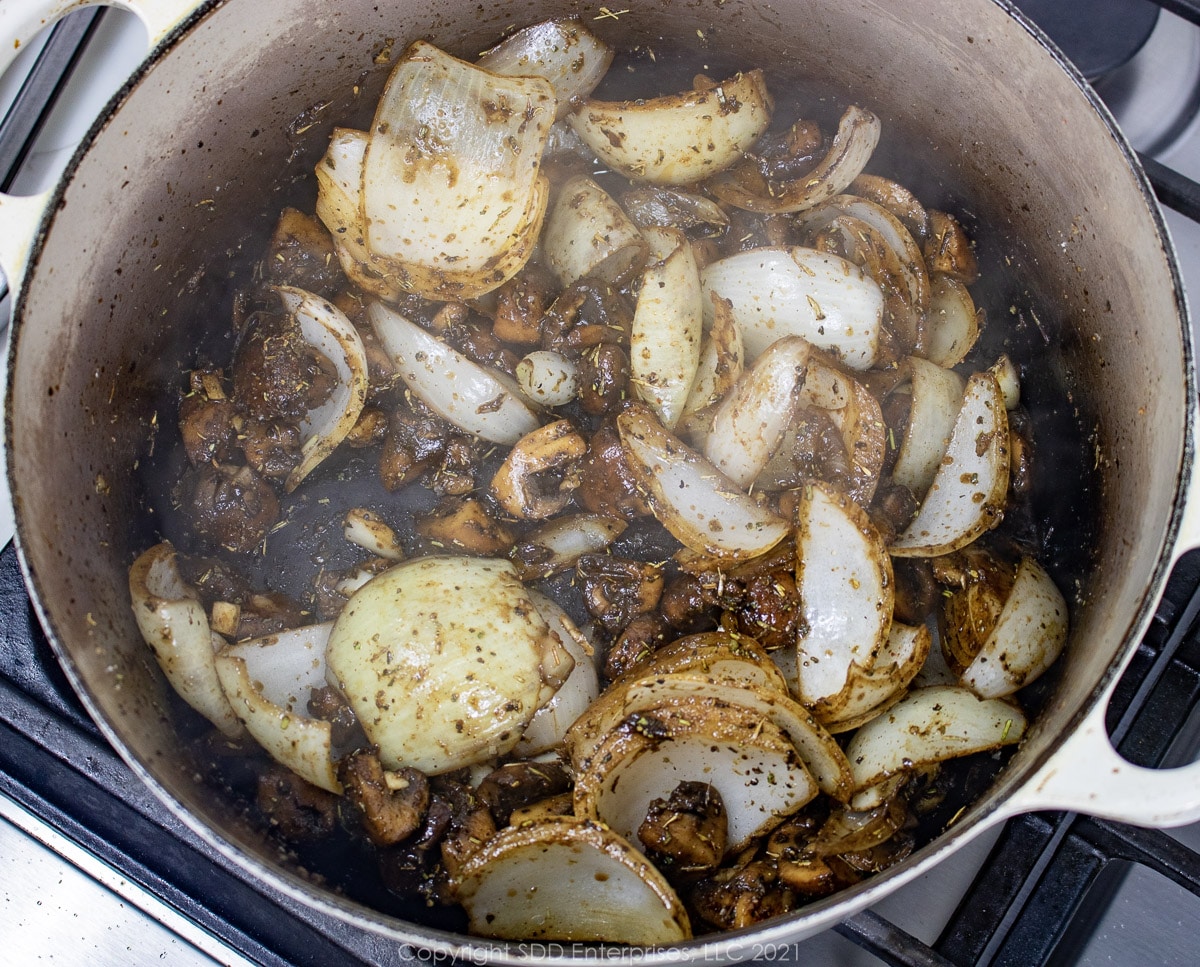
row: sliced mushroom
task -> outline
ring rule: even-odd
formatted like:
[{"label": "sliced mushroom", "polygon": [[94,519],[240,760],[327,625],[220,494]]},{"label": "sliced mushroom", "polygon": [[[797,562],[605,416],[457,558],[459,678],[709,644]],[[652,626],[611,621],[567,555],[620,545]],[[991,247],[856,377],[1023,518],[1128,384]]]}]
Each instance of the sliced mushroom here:
[{"label": "sliced mushroom", "polygon": [[338,764],[338,774],[348,800],[358,811],[369,838],[376,846],[391,846],[408,838],[420,829],[430,802],[429,784],[424,774],[408,767],[397,771],[388,771],[374,754],[360,749],[344,758]]},{"label": "sliced mushroom", "polygon": [[587,451],[587,443],[568,420],[563,419],[543,426],[518,440],[491,481],[491,491],[502,508],[515,517],[528,520],[545,520],[562,511],[570,499],[571,493],[579,484],[578,466]]}]

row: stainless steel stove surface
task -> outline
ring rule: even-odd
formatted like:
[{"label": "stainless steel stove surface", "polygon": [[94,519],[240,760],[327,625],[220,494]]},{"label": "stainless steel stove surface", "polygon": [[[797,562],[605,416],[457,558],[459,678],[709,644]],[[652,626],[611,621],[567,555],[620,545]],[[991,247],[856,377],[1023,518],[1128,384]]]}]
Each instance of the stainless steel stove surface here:
[{"label": "stainless steel stove surface", "polygon": [[[184,828],[140,787],[95,731],[54,664],[25,598],[13,549],[0,552],[0,918],[4,963],[229,965],[410,964],[428,960],[419,952],[366,936],[258,887]],[[759,951],[758,961],[851,967],[903,965],[1092,965],[1194,967],[1200,938],[1200,825],[1163,834],[1069,816],[1037,815],[1020,818],[977,840],[925,876],[835,930],[787,948]],[[1200,17],[1188,0],[1164,0],[1162,12],[1146,0],[1088,2],[1091,27],[1078,33],[1060,0],[1020,2],[1076,58],[1148,164],[1160,163],[1189,178],[1200,179],[1200,30],[1189,21]],[[1144,764],[1191,761],[1200,729],[1194,710],[1200,693],[1200,557],[1182,561],[1157,617],[1110,709],[1110,725],[1126,756]],[[30,194],[51,185],[97,112],[144,53],[144,37],[137,19],[111,8],[95,23],[54,112],[30,145],[7,190]],[[1189,214],[1166,210],[1189,290],[1200,293],[1200,190],[1193,186]],[[0,81],[0,118],[20,95],[42,51],[38,43]],[[7,495],[0,495],[0,545],[12,535]],[[1156,182],[1162,196],[1190,190]]]}]

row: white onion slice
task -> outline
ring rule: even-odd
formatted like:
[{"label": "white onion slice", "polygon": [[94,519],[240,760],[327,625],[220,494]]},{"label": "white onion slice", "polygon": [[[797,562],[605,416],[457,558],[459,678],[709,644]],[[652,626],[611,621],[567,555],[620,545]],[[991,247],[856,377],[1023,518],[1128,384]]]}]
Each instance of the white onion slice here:
[{"label": "white onion slice", "polygon": [[966,285],[952,276],[936,272],[931,277],[931,291],[927,322],[926,356],[929,360],[948,369],[962,362],[978,340],[980,329],[978,313]]},{"label": "white onion slice", "polygon": [[339,128],[332,132],[328,149],[315,168],[318,190],[315,208],[316,215],[330,232],[341,267],[348,278],[362,289],[384,300],[394,302],[403,294],[399,271],[390,260],[372,254],[366,247],[366,232],[361,205],[362,168],[369,136],[366,132]]},{"label": "white onion slice", "polygon": [[[877,146],[881,131],[881,121],[872,112],[852,105],[844,112],[828,153],[812,171],[787,184],[777,185],[760,184],[761,191],[749,191],[737,176],[718,179],[712,185],[713,193],[723,202],[749,211],[775,214],[797,212],[814,207],[845,190],[863,170]],[[736,175],[744,175],[749,173],[740,171]]]},{"label": "white onion slice", "polygon": [[690,549],[722,558],[744,559],[764,553],[788,535],[788,523],[755,502],[723,474],[663,428],[647,410],[631,407],[618,417],[617,422],[621,439],[628,452],[627,461],[656,516],[673,536]]},{"label": "white onion slice", "polygon": [[655,649],[647,657],[625,673],[618,682],[649,676],[687,672],[699,672],[740,684],[788,693],[787,681],[766,651],[754,639],[727,631],[714,631],[688,635]]},{"label": "white onion slice", "polygon": [[991,633],[961,677],[962,683],[983,698],[998,698],[1014,693],[1043,674],[1057,658],[1065,644],[1068,628],[1068,611],[1065,599],[1047,572],[1032,558],[1024,557],[1019,565],[1012,588]]},{"label": "white onion slice", "polygon": [[708,89],[688,91],[656,98],[619,102],[590,100],[569,119],[575,130],[604,163],[637,181],[676,186],[696,183],[734,164],[757,141],[770,123],[773,105],[761,71],[755,70],[737,75]]},{"label": "white onion slice", "polygon": [[502,77],[453,58],[425,41],[412,43],[393,70],[376,109],[363,164],[361,199],[368,251],[396,262],[404,271],[403,287],[431,299],[470,299],[493,290],[521,270],[536,245],[548,196],[548,184],[538,170],[557,106],[553,86],[542,77]]},{"label": "white onion slice", "polygon": [[330,723],[308,716],[307,707],[312,689],[326,685],[325,649],[332,623],[296,628],[279,634],[237,643],[222,650],[216,657],[217,672],[228,697],[249,732],[270,756],[310,783],[337,794],[342,792],[332,757],[332,727]]},{"label": "white onion slice", "polygon": [[1018,742],[1024,734],[1027,718],[1016,705],[1003,699],[980,699],[968,689],[960,686],[932,686],[914,690],[900,702],[859,729],[851,739],[846,751],[858,789],[863,790],[899,773],[955,757],[983,751]]},{"label": "white onion slice", "polygon": [[163,542],[144,551],[131,566],[128,577],[132,608],[139,629],[171,686],[184,701],[228,736],[235,737],[242,733],[242,728],[222,688],[216,672],[214,655],[226,642],[211,629],[208,618],[195,590],[184,581],[178,570],[176,553],[171,543]]},{"label": "white onion slice", "polygon": [[331,681],[347,700],[387,769],[410,766],[434,775],[490,759],[513,749],[535,712],[545,704],[570,673],[574,662],[558,635],[553,634],[507,560],[461,557],[424,557],[400,563],[376,576],[355,593],[334,623],[326,655]]},{"label": "white onion slice", "polygon": [[832,733],[844,732],[858,727],[884,711],[900,699],[929,656],[933,639],[927,626],[907,626],[893,620],[889,633],[869,671],[855,669],[842,693],[826,703],[835,710],[821,720]]},{"label": "white onion slice", "polygon": [[691,698],[710,699],[733,708],[751,710],[777,727],[793,744],[821,791],[842,802],[849,798],[853,784],[849,764],[837,743],[808,710],[783,693],[750,685],[737,685],[692,671],[644,678],[625,686],[623,704],[627,714],[642,711],[652,712],[657,707]]},{"label": "white onion slice", "polygon": [[1007,354],[1002,354],[998,359],[988,370],[997,380],[1003,394],[1006,410],[1011,411],[1019,408],[1021,397],[1020,378],[1019,373],[1015,365]]},{"label": "white onion slice", "polygon": [[927,493],[949,444],[956,419],[962,406],[965,381],[955,372],[918,357],[910,357],[908,363],[911,373],[910,391],[911,395],[910,412],[893,470],[893,480],[908,487],[919,500]]},{"label": "white onion slice", "polygon": [[556,816],[505,828],[475,851],[458,870],[453,885],[457,897],[467,911],[471,933],[480,936],[525,941],[601,942],[652,947],[690,939],[691,931],[686,911],[671,886],[641,852],[605,825],[569,816]]},{"label": "white onion slice", "polygon": [[574,795],[576,814],[603,821],[619,834],[633,840],[652,800],[666,799],[681,781],[709,782],[719,793],[726,810],[728,851],[734,853],[753,838],[810,801],[819,791],[793,744],[780,729],[757,712],[729,706],[708,698],[683,699],[633,715],[630,727],[614,730],[601,741],[585,767],[577,773]]},{"label": "white onion slice", "polygon": [[[730,302],[743,338],[747,360],[754,360],[774,341],[786,335],[796,335],[831,353],[853,369],[868,369],[875,363],[883,309],[883,295],[878,285],[856,265],[835,255],[800,247],[770,247],[746,251],[711,263],[702,270],[702,283],[705,293],[715,293]],[[706,301],[706,316],[711,319],[711,310]]]},{"label": "white onion slice", "polygon": [[549,350],[537,350],[524,356],[517,365],[515,375],[518,385],[526,398],[537,404],[550,407],[564,405],[577,397],[579,388],[578,367],[575,362],[559,353]]},{"label": "white onion slice", "polygon": [[467,432],[492,442],[510,446],[540,426],[539,415],[523,400],[518,388],[497,371],[480,366],[390,308],[376,301],[368,307],[368,317],[406,385],[437,414]]},{"label": "white onion slice", "polygon": [[546,596],[532,589],[528,589],[528,594],[549,627],[550,633],[557,636],[575,663],[566,680],[549,701],[536,711],[513,750],[516,755],[523,757],[535,756],[560,746],[569,728],[585,711],[597,697],[600,691],[594,651],[590,643],[563,609]]},{"label": "white onion slice", "polygon": [[917,516],[889,548],[893,556],[932,557],[960,549],[999,523],[1003,515],[1009,477],[1009,453],[1008,426],[1003,394],[995,377],[988,372],[974,374],[968,381],[947,449]]},{"label": "white onion slice", "polygon": [[559,191],[548,215],[541,240],[542,257],[564,287],[586,276],[617,284],[624,283],[642,264],[648,255],[648,246],[640,231],[612,197],[590,178],[579,174],[566,182]]},{"label": "white onion slice", "polygon": [[695,379],[678,426],[683,433],[694,439],[707,433],[707,422],[711,417],[711,407],[724,397],[740,377],[744,369],[745,353],[741,331],[729,302],[710,292],[711,319],[707,321],[699,355]]},{"label": "white onion slice", "polygon": [[292,492],[309,473],[337,448],[356,423],[364,405],[368,386],[368,365],[365,350],[358,332],[346,316],[329,301],[311,293],[294,287],[281,286],[276,289],[285,308],[295,319],[306,342],[334,365],[339,379],[329,399],[319,407],[308,412],[300,422],[302,442],[300,463],[289,473],[284,485],[285,492]]},{"label": "white onion slice", "polygon": [[397,536],[390,526],[377,514],[364,508],[353,508],[346,513],[343,523],[343,533],[348,541],[371,552],[375,556],[394,561],[402,560],[404,552]]},{"label": "white onion slice", "polygon": [[613,57],[613,49],[593,34],[574,17],[543,21],[517,31],[478,57],[476,66],[496,74],[511,76],[540,76],[549,81],[553,87],[557,101],[556,117],[562,118],[581,100],[588,97],[607,71]]},{"label": "white onion slice", "polygon": [[791,336],[782,338],[771,344],[743,374],[733,388],[714,409],[704,448],[705,457],[739,486],[748,487],[755,480],[777,451],[787,429],[792,422],[800,398],[813,346],[801,337]]},{"label": "white onion slice", "polygon": [[800,598],[806,630],[798,637],[798,698],[823,718],[825,705],[840,694],[857,669],[870,669],[888,635],[894,603],[894,585],[891,562],[881,536],[865,512],[848,498],[819,481],[804,488],[796,510],[797,530],[797,591]]},{"label": "white onion slice", "polygon": [[630,353],[631,383],[636,395],[651,407],[666,428],[672,429],[681,416],[696,377],[703,331],[703,308],[698,265],[690,241],[680,229],[644,228],[642,233],[650,247],[651,263],[644,269],[632,324]]}]

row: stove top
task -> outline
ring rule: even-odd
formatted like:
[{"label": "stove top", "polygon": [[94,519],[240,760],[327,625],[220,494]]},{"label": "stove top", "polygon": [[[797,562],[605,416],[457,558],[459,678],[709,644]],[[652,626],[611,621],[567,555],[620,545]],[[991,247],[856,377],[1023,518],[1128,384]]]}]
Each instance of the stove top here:
[{"label": "stove top", "polygon": [[[85,949],[90,963],[205,965],[389,965],[421,963],[432,956],[359,932],[261,886],[182,824],[138,782],[106,743],[71,691],[41,634],[24,591],[14,550],[0,550],[0,887],[4,894],[5,945],[15,964],[50,959],[74,963]],[[893,965],[1092,965],[1188,967],[1194,964],[1200,909],[1200,826],[1170,832],[1146,831],[1067,814],[1036,814],[1017,818],[975,841],[923,878],[825,934],[785,948],[755,951],[757,962],[804,963],[847,967]],[[1089,29],[1074,35],[1067,0],[1022,0],[1017,4],[1042,23],[1088,75],[1143,158],[1161,198],[1190,289],[1200,292],[1200,188],[1187,179],[1200,178],[1200,27],[1200,13],[1189,0],[1090,0],[1083,4]],[[31,194],[51,185],[95,115],[144,53],[144,35],[136,19],[115,9],[80,11],[58,25],[54,42],[33,44],[0,83],[0,172],[5,190]],[[1200,555],[1188,555],[1176,568],[1161,607],[1110,707],[1110,729],[1125,757],[1144,766],[1192,760],[1200,737]],[[8,107],[30,97],[30,87],[60,90],[48,117]],[[12,534],[7,495],[0,495],[0,547]]]}]

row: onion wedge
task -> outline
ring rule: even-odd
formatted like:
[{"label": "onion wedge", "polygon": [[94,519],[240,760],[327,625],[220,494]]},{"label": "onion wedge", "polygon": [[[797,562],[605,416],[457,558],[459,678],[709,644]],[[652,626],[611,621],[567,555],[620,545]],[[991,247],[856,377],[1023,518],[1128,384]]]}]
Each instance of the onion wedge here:
[{"label": "onion wedge", "polygon": [[291,493],[309,473],[337,448],[356,423],[364,405],[369,381],[367,357],[359,334],[347,317],[329,301],[299,288],[281,286],[276,289],[285,308],[296,320],[306,342],[332,363],[338,375],[338,382],[330,398],[322,405],[306,414],[300,424],[302,438],[301,461],[288,475],[284,484],[285,491]]},{"label": "onion wedge", "polygon": [[387,769],[411,766],[433,775],[485,761],[513,749],[532,717],[565,681],[574,663],[562,639],[552,632],[508,561],[465,557],[415,557],[382,572],[356,591],[335,622],[328,644],[327,659],[331,682],[344,695]]},{"label": "onion wedge", "polygon": [[786,537],[789,530],[787,522],[758,504],[706,460],[665,430],[647,410],[631,407],[616,418],[620,437],[628,453],[627,464],[644,492],[654,514],[672,535],[691,550],[728,560],[751,558],[768,550]]},{"label": "onion wedge", "polygon": [[516,366],[515,376],[519,387],[526,398],[539,405],[554,407],[566,404],[577,397],[579,388],[578,366],[575,362],[559,353],[549,350],[537,350],[524,356]]},{"label": "onion wedge", "polygon": [[823,483],[815,482],[805,488],[796,509],[797,531],[796,587],[801,601],[806,630],[797,638],[798,698],[821,719],[836,713],[835,703],[853,676],[873,666],[889,632],[894,603],[894,586],[891,561],[879,532],[861,508]]},{"label": "onion wedge", "polygon": [[602,820],[620,835],[633,840],[652,800],[667,798],[678,783],[688,781],[708,782],[718,791],[725,806],[728,825],[728,851],[734,852],[782,818],[795,812],[817,795],[818,789],[790,738],[758,712],[699,696],[682,698],[630,716],[625,725],[605,735],[586,764],[577,771],[574,795],[576,815]]},{"label": "onion wedge", "polygon": [[[775,339],[794,334],[827,351],[855,370],[868,369],[875,363],[884,303],[882,291],[858,266],[837,256],[802,247],[767,247],[744,252],[710,263],[700,273],[705,294],[714,293],[729,301],[743,337],[747,361],[757,358]],[[712,311],[706,302],[706,315]]]},{"label": "onion wedge", "polygon": [[391,261],[371,253],[366,246],[366,231],[361,208],[362,168],[369,136],[366,132],[341,128],[333,130],[327,150],[315,168],[318,190],[315,208],[316,215],[330,232],[341,267],[348,278],[362,289],[386,301],[396,302],[404,292],[400,284],[400,273]]},{"label": "onion wedge", "polygon": [[636,395],[652,409],[666,429],[672,429],[680,418],[696,377],[703,331],[703,309],[698,265],[688,237],[679,229],[646,228],[641,231],[649,244],[652,261],[643,272],[632,325],[630,354],[631,382]]},{"label": "onion wedge", "polygon": [[691,439],[706,435],[712,407],[731,389],[743,372],[745,352],[741,333],[730,303],[711,292],[712,319],[707,322],[702,340],[695,379],[678,426]]},{"label": "onion wedge", "polygon": [[557,99],[556,117],[561,119],[583,99],[588,97],[607,71],[613,57],[613,49],[593,34],[574,17],[543,21],[517,31],[478,57],[476,66],[492,73],[507,76],[541,76],[551,83]]},{"label": "onion wedge", "polygon": [[528,594],[548,626],[551,634],[557,636],[563,647],[575,663],[566,680],[549,701],[537,710],[524,731],[521,740],[514,748],[514,754],[524,757],[535,756],[560,746],[569,728],[599,695],[599,678],[592,646],[565,612],[547,596],[528,588]]},{"label": "onion wedge", "polygon": [[911,374],[910,388],[911,400],[908,419],[893,470],[893,480],[907,487],[919,500],[928,492],[947,449],[958,414],[962,406],[965,381],[955,372],[918,357],[909,357],[908,364]]},{"label": "onion wedge", "polygon": [[809,361],[813,353],[813,346],[799,336],[783,337],[771,344],[744,373],[732,389],[714,409],[704,448],[705,457],[739,486],[746,487],[753,483],[778,450],[785,433],[792,421],[805,381]]},{"label": "onion wedge", "polygon": [[[960,674],[960,681],[982,698],[1000,698],[1014,693],[1043,674],[1057,658],[1065,643],[1068,629],[1067,606],[1063,596],[1047,572],[1033,558],[1025,557],[1021,561],[1007,598],[990,632],[982,642],[976,641],[971,649],[975,656]],[[975,630],[969,627],[961,630],[968,636]]]},{"label": "onion wedge", "polygon": [[655,675],[662,675],[680,672],[698,672],[741,684],[788,693],[788,683],[767,652],[752,638],[726,631],[713,631],[684,636],[655,650],[642,661],[622,675],[619,682]]},{"label": "onion wedge", "polygon": [[692,937],[688,916],[675,891],[640,851],[605,825],[569,816],[556,816],[505,828],[485,843],[463,863],[451,885],[467,913],[473,935],[516,940],[599,942],[648,946],[671,944]]},{"label": "onion wedge", "polygon": [[1003,394],[996,379],[990,372],[974,374],[968,381],[947,449],[917,516],[889,548],[893,556],[932,557],[960,549],[1000,522],[1003,514],[1009,478],[1009,453],[1008,426]]},{"label": "onion wedge", "polygon": [[770,184],[748,165],[713,181],[710,189],[720,201],[738,208],[765,214],[793,213],[812,208],[845,190],[862,171],[874,152],[880,138],[881,124],[879,118],[866,109],[851,105],[843,114],[829,151],[819,164],[809,173],[786,184]]},{"label": "onion wedge", "polygon": [[547,218],[541,241],[541,249],[546,263],[555,274],[563,288],[586,276],[617,284],[622,283],[641,267],[648,254],[648,245],[641,232],[615,201],[591,178],[579,174],[566,182],[559,191]]},{"label": "onion wedge", "polygon": [[361,201],[368,251],[393,261],[402,271],[401,287],[430,299],[471,299],[489,292],[517,273],[534,251],[548,199],[548,184],[540,172],[540,161],[558,105],[552,85],[542,77],[504,77],[459,61],[425,41],[412,43],[393,70],[376,110],[363,163]]},{"label": "onion wedge", "polygon": [[859,729],[851,739],[846,750],[858,791],[873,786],[894,775],[951,758],[983,751],[1018,742],[1024,734],[1027,718],[1015,704],[1002,699],[980,699],[969,690],[959,686],[932,686],[914,690],[900,702]]},{"label": "onion wedge", "polygon": [[591,100],[569,118],[572,127],[603,162],[632,179],[653,184],[677,186],[697,183],[737,162],[766,130],[774,107],[761,70],[742,73],[713,86],[652,99],[618,102]]},{"label": "onion wedge", "polygon": [[437,414],[461,429],[488,441],[510,446],[539,427],[540,421],[534,409],[523,400],[518,388],[495,370],[482,367],[382,303],[374,302],[368,308],[369,319],[406,385]]},{"label": "onion wedge", "polygon": [[178,570],[175,548],[168,542],[162,542],[143,552],[131,566],[128,578],[133,613],[140,631],[171,686],[184,701],[229,737],[242,735],[242,727],[217,677],[214,655],[226,642],[211,629],[208,618],[195,590],[184,581]]},{"label": "onion wedge", "polygon": [[312,688],[326,685],[325,649],[332,623],[324,623],[230,645],[216,656],[217,672],[227,695],[247,730],[271,757],[311,783],[336,794],[343,792],[332,758],[332,727],[330,723],[308,716],[307,707]]},{"label": "onion wedge", "polygon": [[889,634],[869,670],[854,669],[843,691],[825,704],[831,710],[822,720],[828,730],[837,733],[857,728],[884,711],[901,698],[916,675],[921,669],[930,653],[932,637],[928,627],[904,625],[894,621],[890,627]]},{"label": "onion wedge", "polygon": [[978,313],[966,285],[952,276],[934,273],[931,277],[931,292],[926,324],[928,330],[925,354],[929,360],[947,368],[959,365],[977,341],[980,333]]}]

